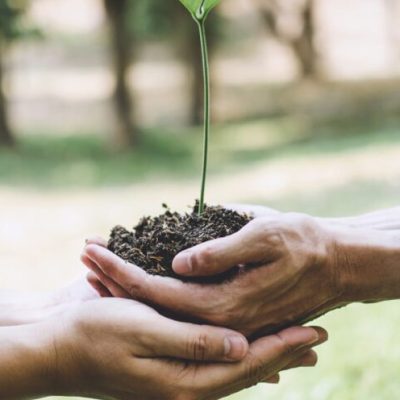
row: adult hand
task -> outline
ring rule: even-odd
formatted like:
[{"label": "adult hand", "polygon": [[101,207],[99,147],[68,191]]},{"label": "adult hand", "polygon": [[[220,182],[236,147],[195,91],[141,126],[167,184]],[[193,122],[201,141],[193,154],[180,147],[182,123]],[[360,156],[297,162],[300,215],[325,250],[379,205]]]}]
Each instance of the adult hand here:
[{"label": "adult hand", "polygon": [[[353,226],[298,214],[277,213],[255,219],[236,234],[200,245],[177,256],[172,264],[176,272],[188,276],[199,276],[216,274],[238,265],[253,265],[253,267],[241,268],[241,272],[232,280],[219,285],[201,285],[184,283],[174,279],[149,276],[139,268],[128,264],[103,248],[105,241],[98,241],[96,246],[89,242],[83,256],[83,262],[95,272],[89,275],[89,279],[94,286],[101,281],[113,296],[134,297],[193,318],[238,330],[248,336],[271,332],[294,323],[303,323],[333,309],[354,302],[374,302],[400,298],[400,230],[391,228],[385,231],[378,223],[378,229],[374,229],[376,221],[366,227]],[[397,209],[374,214],[386,219],[391,215],[398,213]]]},{"label": "adult hand", "polygon": [[[173,262],[175,272],[184,276],[204,276],[218,274],[235,266],[242,265],[257,265],[257,267],[242,268],[235,278],[221,284],[206,284],[184,283],[176,279],[148,275],[141,269],[125,262],[101,246],[92,244],[86,246],[82,259],[114,297],[132,297],[169,310],[183,316],[234,329],[248,336],[258,336],[276,331],[296,323],[302,323],[341,304],[341,290],[335,263],[335,243],[329,231],[310,217],[296,214],[278,214],[255,219],[236,234],[199,245],[178,255]],[[95,278],[92,274],[89,281],[94,282]]]},{"label": "adult hand", "polygon": [[[316,363],[316,355],[310,348],[326,340],[327,334],[320,328],[290,328],[276,335],[260,339],[249,347],[244,337],[227,329],[183,323],[167,319],[145,305],[124,299],[101,299],[87,302],[57,318],[50,319],[45,322],[17,327],[0,329],[0,338],[4,344],[0,358],[0,392],[10,400],[49,395],[70,395],[121,400],[149,399],[184,400],[218,399],[264,380],[278,382],[277,374],[281,369]],[[223,361],[213,363],[204,361]]]},{"label": "adult hand", "polygon": [[0,326],[7,326],[20,325],[38,322],[42,320],[61,313],[71,307],[83,302],[99,298],[98,292],[91,287],[83,276],[82,278],[75,281],[60,289],[49,292],[36,293],[34,292],[24,292],[5,290],[7,291],[0,291]]}]

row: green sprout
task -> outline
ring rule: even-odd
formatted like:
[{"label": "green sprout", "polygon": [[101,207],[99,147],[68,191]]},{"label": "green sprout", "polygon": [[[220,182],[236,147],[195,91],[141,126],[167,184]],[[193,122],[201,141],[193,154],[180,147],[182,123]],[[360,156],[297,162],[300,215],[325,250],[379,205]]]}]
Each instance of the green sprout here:
[{"label": "green sprout", "polygon": [[188,10],[197,24],[199,31],[201,47],[204,87],[204,139],[203,162],[202,176],[200,196],[198,212],[200,216],[204,211],[206,179],[207,175],[208,159],[209,131],[210,133],[210,77],[208,56],[208,52],[205,23],[208,15],[213,8],[221,1],[219,0],[180,0],[181,2]]}]

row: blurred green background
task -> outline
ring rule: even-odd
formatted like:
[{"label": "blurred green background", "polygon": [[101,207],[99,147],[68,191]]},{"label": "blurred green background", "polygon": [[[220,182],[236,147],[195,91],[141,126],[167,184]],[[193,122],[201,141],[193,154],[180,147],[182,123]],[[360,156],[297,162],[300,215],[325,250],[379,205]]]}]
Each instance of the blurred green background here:
[{"label": "blurred green background", "polygon": [[[1,280],[3,288],[44,289],[59,287],[83,272],[78,259],[85,238],[95,233],[105,236],[116,223],[132,226],[141,215],[158,213],[163,202],[182,211],[198,196],[202,149],[201,112],[201,75],[196,30],[177,0],[85,0],[0,1],[0,250]],[[400,47],[400,0],[250,0],[224,0],[209,22],[213,92],[213,127],[210,152],[210,174],[207,192],[208,203],[244,202],[267,205],[282,210],[300,211],[323,216],[347,216],[400,204]],[[323,317],[318,323],[330,330],[330,341],[321,348],[318,368],[284,373],[280,386],[263,385],[236,395],[231,399],[314,400],[391,400],[399,398],[400,343],[396,334],[400,319],[397,302],[374,305],[355,305]]]}]

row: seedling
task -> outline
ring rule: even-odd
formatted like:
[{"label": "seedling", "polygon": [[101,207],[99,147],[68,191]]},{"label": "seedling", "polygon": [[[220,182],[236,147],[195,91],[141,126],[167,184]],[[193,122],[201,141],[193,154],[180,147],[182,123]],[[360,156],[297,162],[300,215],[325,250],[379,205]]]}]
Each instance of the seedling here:
[{"label": "seedling", "polygon": [[[192,212],[183,214],[172,212],[166,205],[164,213],[156,217],[143,217],[131,232],[121,226],[117,226],[112,230],[108,244],[108,249],[126,261],[139,266],[147,272],[151,274],[190,280],[191,279],[176,275],[172,268],[173,259],[180,252],[204,242],[233,234],[243,228],[253,217],[218,206],[205,206],[204,202],[208,159],[208,147],[210,127],[210,84],[208,54],[205,25],[206,19],[213,7],[217,5],[220,0],[179,0],[188,9],[199,29],[204,77],[204,149],[200,201],[193,208]],[[233,277],[239,271],[236,267],[224,274],[210,277],[194,279],[195,281],[205,283],[217,283]]]},{"label": "seedling", "polygon": [[198,212],[200,216],[204,211],[205,195],[208,161],[208,150],[210,126],[210,79],[208,55],[208,50],[205,25],[207,17],[212,9],[221,1],[219,0],[180,0],[190,13],[197,25],[199,30],[201,48],[204,86],[204,139],[203,160],[202,177]]}]

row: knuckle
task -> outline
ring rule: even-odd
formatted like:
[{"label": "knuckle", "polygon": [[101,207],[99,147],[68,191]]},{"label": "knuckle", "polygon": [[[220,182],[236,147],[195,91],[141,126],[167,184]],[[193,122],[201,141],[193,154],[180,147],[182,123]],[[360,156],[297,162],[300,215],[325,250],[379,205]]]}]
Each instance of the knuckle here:
[{"label": "knuckle", "polygon": [[282,221],[276,219],[272,219],[263,217],[253,220],[253,227],[255,228],[258,239],[265,243],[269,244],[272,246],[276,246],[281,244],[283,240],[282,239],[282,231],[283,233]]},{"label": "knuckle", "polygon": [[207,267],[211,267],[214,263],[214,250],[212,245],[211,244],[207,244],[203,246],[199,252],[193,254],[192,263],[194,269]]},{"label": "knuckle", "polygon": [[138,297],[142,298],[142,289],[140,285],[136,282],[130,282],[127,286],[127,291],[129,295],[133,298],[137,299]]},{"label": "knuckle", "polygon": [[291,354],[295,350],[294,348],[281,333],[279,333],[275,335],[276,345],[277,350],[283,355],[287,355]]},{"label": "knuckle", "polygon": [[300,233],[304,238],[306,237],[313,236],[313,232],[316,232],[320,230],[320,226],[315,218],[306,214],[298,213],[288,213],[285,219],[287,225],[292,231],[296,231]]},{"label": "knuckle", "polygon": [[147,289],[147,285],[143,282],[132,280],[127,284],[126,291],[128,292],[129,296],[133,298],[133,299],[140,300],[145,302],[149,300],[149,294]]},{"label": "knuckle", "polygon": [[192,355],[193,360],[200,361],[205,361],[207,357],[208,352],[210,343],[207,334],[203,333],[202,333],[188,341],[188,353],[191,357]]},{"label": "knuckle", "polygon": [[296,238],[302,245],[299,251],[303,254],[306,265],[317,266],[324,265],[328,257],[327,234],[317,220],[309,215],[297,213],[290,213],[288,216],[292,222],[293,230],[296,234]]}]

